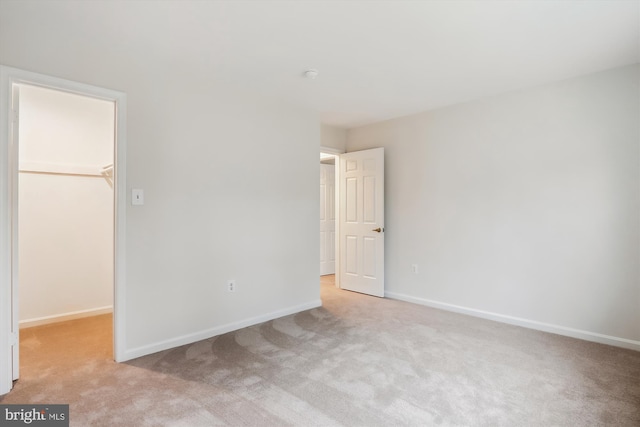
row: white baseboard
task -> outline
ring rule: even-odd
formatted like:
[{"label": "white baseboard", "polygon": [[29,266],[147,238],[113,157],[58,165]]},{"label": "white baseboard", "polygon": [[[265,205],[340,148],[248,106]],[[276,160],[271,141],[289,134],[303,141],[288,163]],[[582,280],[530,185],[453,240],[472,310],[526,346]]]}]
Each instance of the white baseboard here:
[{"label": "white baseboard", "polygon": [[385,292],[385,296],[389,298],[417,304],[486,319],[523,327],[598,343],[640,351],[640,341],[633,340],[582,330],[515,317],[470,308],[416,297],[394,292]]},{"label": "white baseboard", "polygon": [[35,318],[19,321],[19,328],[22,329],[31,327],[60,322],[104,314],[113,313],[113,306],[106,306],[97,308],[64,313],[56,315]]},{"label": "white baseboard", "polygon": [[282,317],[323,306],[321,300],[316,300],[311,302],[295,306],[258,316],[193,333],[147,345],[131,349],[125,351],[122,358],[117,361],[123,362],[150,354],[203,340],[240,329]]}]

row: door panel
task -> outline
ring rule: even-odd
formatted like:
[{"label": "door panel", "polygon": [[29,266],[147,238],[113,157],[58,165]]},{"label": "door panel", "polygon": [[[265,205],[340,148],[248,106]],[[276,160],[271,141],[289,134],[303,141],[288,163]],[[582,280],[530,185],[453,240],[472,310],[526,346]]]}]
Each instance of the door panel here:
[{"label": "door panel", "polygon": [[341,263],[339,275],[341,288],[377,296],[384,297],[384,148],[367,150],[340,155],[340,192],[339,235]]},{"label": "door panel", "polygon": [[357,178],[347,178],[346,181],[346,221],[353,223],[357,222],[358,213],[357,210]]},{"label": "door panel", "polygon": [[363,276],[367,278],[376,279],[376,261],[375,257],[376,253],[376,239],[373,237],[364,236],[363,241],[364,242],[363,249]]},{"label": "door panel", "polygon": [[358,259],[357,236],[351,236],[347,235],[345,241],[344,249],[346,262],[345,263],[345,273],[348,275],[352,275],[356,276],[358,273],[357,263]]},{"label": "door panel", "polygon": [[364,201],[363,206],[363,219],[365,223],[370,224],[376,224],[375,199],[375,176],[365,176],[363,179],[363,187],[364,185],[363,194]]}]

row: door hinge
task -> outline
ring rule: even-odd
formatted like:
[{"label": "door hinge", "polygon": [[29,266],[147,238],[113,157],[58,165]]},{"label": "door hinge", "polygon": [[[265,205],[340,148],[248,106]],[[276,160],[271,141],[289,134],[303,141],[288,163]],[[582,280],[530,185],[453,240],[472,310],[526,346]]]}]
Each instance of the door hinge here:
[{"label": "door hinge", "polygon": [[19,119],[19,111],[14,109],[13,111],[12,109],[12,119],[14,123],[18,123]]},{"label": "door hinge", "polygon": [[18,343],[18,334],[13,332],[9,334],[9,345],[12,346],[17,345]]}]

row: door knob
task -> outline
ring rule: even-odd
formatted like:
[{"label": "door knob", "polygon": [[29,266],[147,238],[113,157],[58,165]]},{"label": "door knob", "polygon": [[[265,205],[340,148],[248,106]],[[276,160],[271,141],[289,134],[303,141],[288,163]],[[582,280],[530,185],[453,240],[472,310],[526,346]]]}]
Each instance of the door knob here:
[{"label": "door knob", "polygon": [[379,226],[378,228],[371,230],[377,232],[379,233],[383,231],[382,230]]}]

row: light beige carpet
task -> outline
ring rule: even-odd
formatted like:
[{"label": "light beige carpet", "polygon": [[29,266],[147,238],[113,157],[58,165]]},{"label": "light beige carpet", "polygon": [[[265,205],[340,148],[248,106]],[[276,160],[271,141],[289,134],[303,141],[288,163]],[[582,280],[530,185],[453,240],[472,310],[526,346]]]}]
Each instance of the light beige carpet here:
[{"label": "light beige carpet", "polygon": [[497,323],[392,300],[374,298],[335,289],[327,277],[322,286],[323,307],[121,364],[112,363],[109,315],[33,329],[22,334],[22,376],[11,393],[0,400],[4,403],[70,403],[71,425],[132,426],[337,426],[433,426],[640,426],[640,353]]}]

